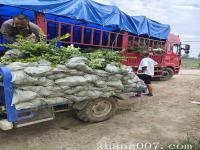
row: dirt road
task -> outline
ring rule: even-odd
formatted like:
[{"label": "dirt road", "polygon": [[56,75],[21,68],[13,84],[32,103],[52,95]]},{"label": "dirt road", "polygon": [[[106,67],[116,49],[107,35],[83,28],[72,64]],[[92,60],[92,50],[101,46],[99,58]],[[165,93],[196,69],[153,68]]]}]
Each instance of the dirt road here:
[{"label": "dirt road", "polygon": [[127,100],[120,102],[120,111],[112,118],[104,122],[93,124],[84,123],[74,119],[73,115],[71,114],[62,113],[57,115],[55,120],[48,122],[13,130],[6,132],[0,131],[0,150],[85,150],[112,149],[108,146],[118,145],[125,149],[128,145],[133,147],[139,143],[139,147],[147,142],[151,144],[152,148],[157,144],[175,143],[189,136],[200,137],[200,105],[193,104],[189,101],[200,101],[200,70],[182,70],[180,74],[169,81],[165,82],[159,82],[157,81],[153,82],[155,89],[155,96],[151,97],[133,98],[131,99],[127,97]]}]

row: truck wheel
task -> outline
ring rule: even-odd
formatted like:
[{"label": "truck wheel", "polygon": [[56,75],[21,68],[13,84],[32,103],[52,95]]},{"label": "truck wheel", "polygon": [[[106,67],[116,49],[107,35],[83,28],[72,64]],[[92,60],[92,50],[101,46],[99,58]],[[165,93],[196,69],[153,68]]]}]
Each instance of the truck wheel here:
[{"label": "truck wheel", "polygon": [[115,99],[111,98],[100,98],[98,99],[89,101],[85,107],[83,109],[75,111],[77,112],[77,117],[81,120],[87,122],[100,122],[108,119],[115,114],[117,107],[117,103]]},{"label": "truck wheel", "polygon": [[161,81],[166,81],[173,77],[174,73],[173,69],[169,68],[165,68],[162,73],[162,76],[160,78]]}]

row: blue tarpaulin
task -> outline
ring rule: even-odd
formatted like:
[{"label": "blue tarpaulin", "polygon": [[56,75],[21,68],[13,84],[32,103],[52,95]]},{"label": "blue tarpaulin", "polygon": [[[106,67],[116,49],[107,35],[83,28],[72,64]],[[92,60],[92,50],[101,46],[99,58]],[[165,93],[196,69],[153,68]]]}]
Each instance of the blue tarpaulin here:
[{"label": "blue tarpaulin", "polygon": [[[104,26],[112,26],[119,30],[127,31],[136,35],[144,35],[153,38],[163,39],[167,39],[170,31],[170,25],[162,24],[147,18],[144,16],[132,16],[128,15],[121,11],[118,7],[106,5],[95,2],[91,0],[0,0],[0,14],[14,14],[15,8],[22,8],[28,10],[42,12],[42,13],[54,15],[62,17],[69,17],[67,18],[82,20]],[[13,6],[13,9],[12,9],[8,6]]]}]

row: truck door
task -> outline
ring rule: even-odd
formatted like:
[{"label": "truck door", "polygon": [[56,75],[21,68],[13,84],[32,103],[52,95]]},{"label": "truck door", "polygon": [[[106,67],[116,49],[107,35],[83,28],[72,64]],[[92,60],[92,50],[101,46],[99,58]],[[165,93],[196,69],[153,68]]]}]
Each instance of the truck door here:
[{"label": "truck door", "polygon": [[171,61],[172,61],[171,64],[172,62],[175,66],[179,66],[180,64],[180,45],[176,44],[174,44],[173,47],[173,51]]}]

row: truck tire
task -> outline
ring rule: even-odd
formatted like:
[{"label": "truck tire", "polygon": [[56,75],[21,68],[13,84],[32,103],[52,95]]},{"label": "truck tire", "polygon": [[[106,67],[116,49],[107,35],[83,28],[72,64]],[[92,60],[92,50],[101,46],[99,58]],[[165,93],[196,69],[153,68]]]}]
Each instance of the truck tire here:
[{"label": "truck tire", "polygon": [[98,99],[92,100],[87,103],[87,104],[83,109],[79,110],[76,111],[77,117],[81,120],[85,122],[100,122],[108,119],[114,115],[117,109],[117,103],[115,99],[113,98],[100,98]]},{"label": "truck tire", "polygon": [[166,81],[172,78],[174,74],[174,73],[173,69],[172,69],[168,67],[169,68],[165,68],[162,73],[162,76],[160,78],[161,81]]}]

